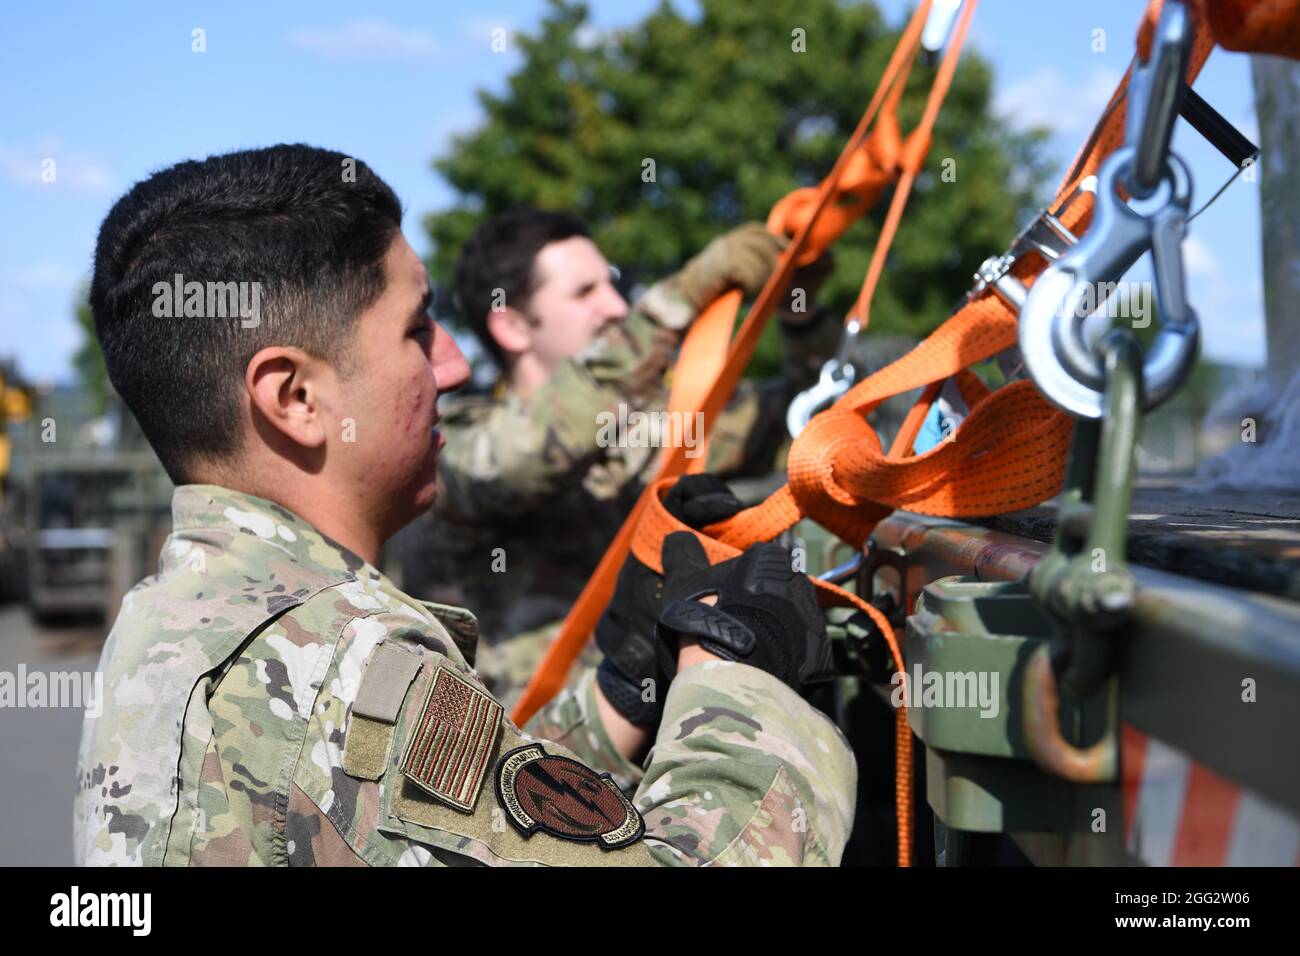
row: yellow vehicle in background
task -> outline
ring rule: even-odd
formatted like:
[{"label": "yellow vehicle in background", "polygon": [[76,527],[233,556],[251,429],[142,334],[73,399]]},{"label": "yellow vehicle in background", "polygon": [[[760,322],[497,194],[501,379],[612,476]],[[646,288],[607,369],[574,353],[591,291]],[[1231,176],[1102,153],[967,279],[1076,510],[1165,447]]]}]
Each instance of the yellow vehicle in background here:
[{"label": "yellow vehicle in background", "polygon": [[14,365],[9,362],[0,362],[0,599],[11,598],[21,591],[21,552],[25,546],[22,524],[22,510],[11,475],[14,455],[11,425],[29,420],[33,407],[32,388],[17,375]]}]

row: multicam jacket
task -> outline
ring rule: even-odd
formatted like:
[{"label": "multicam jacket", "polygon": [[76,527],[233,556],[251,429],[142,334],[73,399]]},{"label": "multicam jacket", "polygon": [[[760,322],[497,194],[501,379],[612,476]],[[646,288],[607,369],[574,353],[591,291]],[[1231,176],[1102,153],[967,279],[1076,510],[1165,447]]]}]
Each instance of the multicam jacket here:
[{"label": "multicam jacket", "polygon": [[[420,595],[470,605],[478,611],[486,645],[482,670],[493,691],[509,703],[519,693],[560,621],[574,602],[653,471],[658,448],[608,444],[599,424],[618,416],[619,410],[662,411],[667,395],[663,376],[677,342],[643,310],[635,309],[621,327],[611,327],[579,358],[566,362],[529,401],[507,392],[498,397],[452,399],[444,404],[442,429],[448,440],[438,466],[441,487],[432,522],[423,533],[437,545],[423,554],[424,574],[403,584],[416,592],[431,590],[427,582],[454,582],[460,590]],[[765,474],[778,467],[786,436],[785,411],[794,394],[811,384],[841,334],[835,319],[820,315],[806,326],[791,327],[782,322],[784,375],[771,381],[744,381],[714,427],[707,448],[707,470],[726,479]]]},{"label": "multicam jacket", "polygon": [[159,572],[129,592],[103,652],[104,698],[99,716],[86,715],[79,757],[75,829],[76,858],[86,864],[182,865],[835,864],[852,827],[855,763],[837,728],[784,685],[758,669],[723,662],[681,671],[666,695],[664,720],[643,770],[618,756],[599,718],[590,671],[522,731],[485,690],[473,667],[478,625],[467,610],[419,602],[398,591],[379,571],[274,502],[217,487],[189,485],[174,492],[174,531],[164,547]]}]

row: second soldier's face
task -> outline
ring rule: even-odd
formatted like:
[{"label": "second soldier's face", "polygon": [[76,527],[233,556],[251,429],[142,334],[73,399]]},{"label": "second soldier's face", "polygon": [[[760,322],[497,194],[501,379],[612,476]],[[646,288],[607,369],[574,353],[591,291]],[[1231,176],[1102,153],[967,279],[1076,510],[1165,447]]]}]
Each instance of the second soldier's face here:
[{"label": "second soldier's face", "polygon": [[354,370],[339,382],[340,398],[336,414],[341,436],[339,448],[353,497],[389,535],[431,507],[436,493],[437,457],[445,440],[437,429],[439,395],[462,387],[469,379],[469,366],[451,335],[433,320],[429,312],[432,297],[426,268],[404,237],[398,233],[385,260],[386,290],[357,320]]},{"label": "second soldier's face", "polygon": [[611,267],[594,243],[586,237],[574,237],[546,245],[538,254],[533,265],[533,288],[528,301],[527,314],[533,325],[533,352],[545,371],[552,372],[565,361],[581,353],[606,325],[623,321],[628,313],[628,305],[613,283]]}]

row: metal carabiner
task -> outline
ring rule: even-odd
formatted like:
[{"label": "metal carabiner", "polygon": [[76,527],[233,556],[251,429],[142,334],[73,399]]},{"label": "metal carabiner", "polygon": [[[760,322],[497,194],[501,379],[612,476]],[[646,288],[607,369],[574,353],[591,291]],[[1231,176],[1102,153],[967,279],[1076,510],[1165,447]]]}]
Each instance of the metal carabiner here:
[{"label": "metal carabiner", "polygon": [[1136,147],[1126,146],[1112,154],[1100,168],[1094,223],[1080,242],[1049,266],[1030,289],[1020,316],[1019,340],[1026,367],[1041,391],[1057,406],[1080,417],[1101,418],[1105,378],[1100,360],[1084,337],[1084,323],[1144,251],[1152,250],[1161,327],[1144,360],[1142,408],[1147,411],[1167,399],[1188,374],[1199,349],[1199,326],[1194,312],[1186,302],[1180,245],[1184,234],[1191,195],[1191,174],[1180,158],[1170,153],[1164,176],[1170,193],[1163,206],[1150,215],[1136,212],[1116,193],[1135,159]]},{"label": "metal carabiner", "polygon": [[1156,30],[1148,61],[1140,62],[1133,70],[1127,93],[1126,144],[1136,147],[1136,154],[1126,184],[1131,195],[1141,199],[1149,197],[1158,187],[1164,175],[1164,167],[1174,124],[1179,114],[1179,103],[1188,56],[1191,48],[1193,27],[1190,14],[1181,0],[1165,2]]},{"label": "metal carabiner", "polygon": [[851,361],[857,338],[862,329],[861,323],[855,318],[847,323],[835,356],[828,360],[821,369],[818,382],[794,397],[787,410],[787,428],[792,438],[798,436],[814,415],[833,404],[851,388],[856,379],[856,368]]}]

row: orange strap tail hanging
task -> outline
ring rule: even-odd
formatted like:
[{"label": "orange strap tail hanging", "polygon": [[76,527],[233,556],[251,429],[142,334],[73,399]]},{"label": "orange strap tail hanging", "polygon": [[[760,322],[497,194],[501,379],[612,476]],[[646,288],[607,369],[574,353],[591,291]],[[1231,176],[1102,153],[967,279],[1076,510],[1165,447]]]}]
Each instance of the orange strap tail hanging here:
[{"label": "orange strap tail hanging", "polygon": [[[896,508],[953,517],[1007,512],[1039,503],[1059,491],[1071,428],[1069,417],[1049,406],[1030,381],[1019,381],[991,392],[965,369],[1017,343],[1017,315],[997,297],[988,293],[965,304],[913,351],[858,383],[830,408],[813,418],[790,447],[787,484],[765,501],[697,534],[712,563],[776,536],[807,516],[860,549],[876,524]],[[814,260],[870,203],[845,218],[859,197],[880,195],[870,175],[859,180],[863,192],[827,209],[832,196],[843,196],[847,169],[861,170],[875,138],[864,135],[875,113],[910,62],[930,3],[924,2],[912,18],[860,125],[814,198],[801,189],[779,202],[772,218],[796,233],[740,330],[716,378],[706,388],[694,387],[707,429],[733,389],[753,351],[761,325],[798,263]],[[619,570],[629,550],[649,567],[660,570],[660,546],[667,533],[690,530],[666,511],[661,498],[684,469],[684,448],[666,454],[657,478],[645,490],[568,617],[512,715],[521,724],[557,692],[610,597]],[[934,84],[921,125],[899,152],[898,186],[853,315],[866,319],[873,292],[953,71],[975,4],[966,5]],[[1057,206],[1123,142],[1127,73],[1057,194]],[[927,408],[943,381],[954,377],[972,410],[954,435],[961,436],[918,455],[909,455]],[[912,787],[911,738],[905,707],[897,712],[896,736],[897,806],[900,866],[910,864]],[[925,389],[887,455],[866,417],[886,399],[916,388]],[[903,670],[901,649],[890,625],[872,605],[849,591],[814,578],[822,605],[853,605],[871,617],[888,644],[896,668]],[[1076,236],[1085,230],[1093,198],[1082,191],[1059,217]],[[1212,48],[1213,41],[1200,18],[1186,77],[1192,81]],[[1020,261],[1012,273],[1028,284],[1047,263],[1032,255]],[[740,295],[730,292],[706,311],[702,319],[729,308],[732,322]],[[1148,17],[1159,10],[1159,0],[1153,0]]]}]

